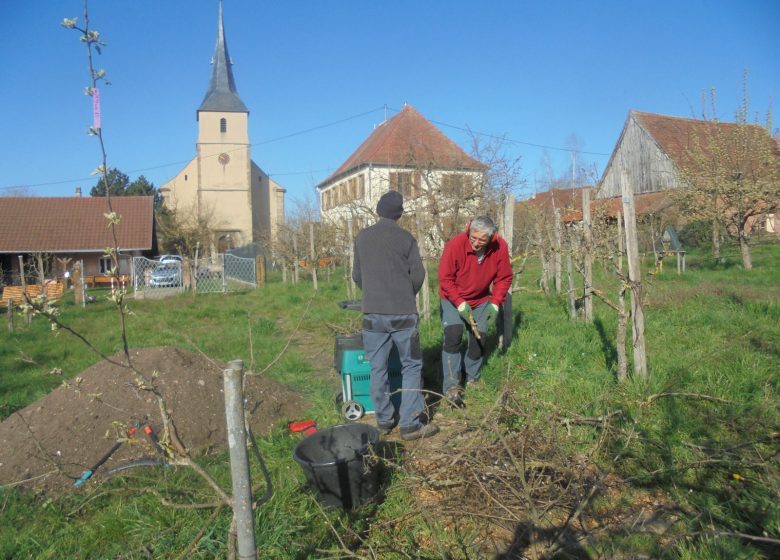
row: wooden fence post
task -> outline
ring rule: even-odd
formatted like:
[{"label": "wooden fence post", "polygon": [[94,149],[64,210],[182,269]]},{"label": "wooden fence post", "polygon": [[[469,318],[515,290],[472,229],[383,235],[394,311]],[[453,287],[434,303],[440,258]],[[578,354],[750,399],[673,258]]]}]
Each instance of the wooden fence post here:
[{"label": "wooden fence post", "polygon": [[13,309],[14,305],[13,303],[13,299],[7,299],[7,318],[8,332],[13,334],[14,330],[14,324]]},{"label": "wooden fence post", "polygon": [[574,250],[574,242],[570,235],[569,240],[569,247],[566,258],[568,286],[568,298],[570,318],[575,319],[577,318],[577,314],[575,296],[575,289],[573,271],[573,259],[572,254]]},{"label": "wooden fence post", "polygon": [[590,189],[586,188],[582,190],[583,240],[583,253],[584,283],[583,300],[584,320],[588,322],[593,322],[593,304],[592,289],[593,285],[592,274],[592,242],[591,219],[591,208]]},{"label": "wooden fence post", "polygon": [[352,218],[347,218],[347,225],[348,233],[347,237],[348,241],[347,248],[347,260],[348,266],[345,266],[345,278],[347,285],[347,299],[352,300],[356,299],[356,284],[352,278],[352,274],[354,267],[354,252],[353,248],[354,244],[353,233],[353,222]]},{"label": "wooden fence post", "polygon": [[562,291],[562,228],[560,209],[556,208],[554,210],[554,283],[556,293],[560,294]]},{"label": "wooden fence post", "polygon": [[266,280],[266,273],[265,258],[262,254],[256,257],[256,282],[258,287],[265,286]]},{"label": "wooden fence post", "polygon": [[242,387],[243,363],[240,359],[229,362],[227,369],[223,370],[223,379],[225,399],[225,410],[230,461],[233,496],[233,510],[236,528],[238,556],[240,560],[257,558],[255,536],[250,473],[245,425]]},{"label": "wooden fence post", "polygon": [[425,271],[425,276],[423,281],[423,285],[421,289],[422,293],[422,312],[423,320],[427,322],[430,321],[431,314],[430,311],[430,289],[428,269],[427,248],[423,239],[421,243],[422,234],[421,223],[419,213],[415,213],[415,217],[419,250]]},{"label": "wooden fence post", "polygon": [[514,228],[514,219],[515,199],[512,194],[508,194],[505,201],[503,222],[504,228],[502,234],[507,243],[510,255],[511,256],[513,250]]},{"label": "wooden fence post", "polygon": [[[27,291],[27,287],[24,268],[24,260],[22,255],[18,255],[19,268],[20,272],[20,278],[22,289],[22,297],[26,304]],[[32,316],[31,312],[28,307],[25,312],[25,324],[30,325],[32,320]]]},{"label": "wooden fence post", "polygon": [[293,234],[293,283],[297,284],[299,280],[299,257],[298,248],[297,235],[294,231]]},{"label": "wooden fence post", "polygon": [[314,236],[314,225],[311,221],[309,224],[309,234],[310,256],[310,266],[312,278],[313,287],[314,291],[318,291],[317,269],[317,265],[318,265],[315,253]]},{"label": "wooden fence post", "polygon": [[648,376],[644,330],[645,330],[644,316],[643,312],[641,274],[635,211],[634,191],[627,174],[624,170],[621,174],[621,185],[622,203],[625,220],[626,247],[631,295],[631,303],[633,338],[634,373],[644,379]]}]

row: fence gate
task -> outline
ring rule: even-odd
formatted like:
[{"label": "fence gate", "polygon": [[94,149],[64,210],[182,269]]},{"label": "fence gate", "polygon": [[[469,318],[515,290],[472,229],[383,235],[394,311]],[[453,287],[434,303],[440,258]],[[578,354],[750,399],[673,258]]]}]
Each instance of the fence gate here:
[{"label": "fence gate", "polygon": [[251,258],[244,258],[229,254],[218,254],[198,261],[196,274],[197,288],[198,292],[206,293],[236,291],[255,288],[257,285],[255,260]]},{"label": "fence gate", "polygon": [[167,258],[162,261],[149,259],[142,257],[134,257],[132,263],[132,282],[134,291],[144,297],[153,298],[170,296],[192,288],[192,279],[194,275],[197,291],[203,293],[225,292],[256,288],[257,284],[255,259],[244,258],[229,254],[217,254],[198,260],[191,273],[190,262]]},{"label": "fence gate", "polygon": [[134,292],[150,298],[161,298],[176,294],[184,290],[183,262],[176,260],[166,260],[162,262],[141,257],[134,257],[132,261],[132,283]]}]

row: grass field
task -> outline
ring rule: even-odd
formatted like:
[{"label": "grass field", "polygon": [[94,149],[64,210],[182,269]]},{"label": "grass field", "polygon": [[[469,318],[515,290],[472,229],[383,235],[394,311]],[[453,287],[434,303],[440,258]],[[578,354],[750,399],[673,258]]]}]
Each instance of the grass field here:
[{"label": "grass field", "polygon": [[[780,244],[772,242],[754,248],[754,271],[742,271],[737,248],[727,249],[725,262],[716,265],[705,255],[688,255],[688,273],[679,277],[672,268],[645,280],[649,379],[616,383],[615,312],[597,301],[593,324],[569,321],[563,297],[536,293],[536,263],[530,262],[520,281],[524,290],[515,294],[516,333],[507,354],[492,353],[483,370],[486,388],[473,394],[465,414],[478,421],[494,406],[501,391],[511,387],[529,410],[526,427],[553,414],[570,419],[613,418],[608,430],[584,423],[563,431],[562,454],[587,454],[619,484],[601,484],[586,507],[592,519],[646,500],[648,510],[662,510],[675,522],[663,532],[643,530],[640,523],[579,541],[580,558],[775,558],[780,556],[780,525],[778,457],[780,450]],[[251,292],[128,302],[127,330],[131,347],[171,345],[197,350],[222,361],[240,358],[256,371],[279,355],[292,332],[307,344],[292,344],[267,374],[304,392],[313,407],[302,414],[325,426],[341,422],[332,400],[337,376],[314,374],[331,359],[334,333],[356,330],[360,314],[340,310],[335,303],[347,297],[342,275],[337,272],[313,297],[310,284],[282,284],[272,275],[267,286]],[[162,469],[131,474],[86,492],[53,499],[0,488],[0,558],[225,558],[229,512],[166,507],[148,489],[208,502],[208,490],[188,469]],[[380,558],[496,558],[470,546],[455,546],[453,526],[467,533],[479,520],[444,521],[415,508],[421,483],[401,468],[383,502],[349,514],[321,510],[305,489],[303,474],[290,456],[298,440],[282,429],[258,442],[274,481],[275,496],[255,512],[261,558],[335,558],[339,557],[372,558],[371,550],[381,550]],[[0,417],[4,419],[100,359],[66,331],[55,334],[44,320],[36,318],[29,327],[17,318],[15,332],[0,331]],[[97,302],[81,309],[64,299],[60,317],[108,356],[121,349],[116,313],[102,291],[94,291]],[[441,336],[437,318],[421,328],[427,378],[435,377]],[[230,486],[226,456],[201,457],[200,461],[226,489]],[[615,295],[615,283],[597,267],[597,288]],[[203,530],[194,552],[187,548]]]}]

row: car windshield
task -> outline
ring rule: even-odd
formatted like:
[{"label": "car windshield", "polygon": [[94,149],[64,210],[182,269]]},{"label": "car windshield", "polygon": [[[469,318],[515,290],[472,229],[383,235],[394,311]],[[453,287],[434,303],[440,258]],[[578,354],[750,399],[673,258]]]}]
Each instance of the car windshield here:
[{"label": "car windshield", "polygon": [[179,268],[176,264],[170,263],[168,264],[161,264],[156,266],[154,270],[155,273],[172,273],[177,272]]}]

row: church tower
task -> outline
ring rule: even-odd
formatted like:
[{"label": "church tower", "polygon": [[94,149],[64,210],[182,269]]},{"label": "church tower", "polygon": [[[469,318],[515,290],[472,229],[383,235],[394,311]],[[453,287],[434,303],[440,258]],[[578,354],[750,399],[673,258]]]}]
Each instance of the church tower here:
[{"label": "church tower", "polygon": [[175,177],[160,189],[167,208],[190,215],[195,214],[208,223],[214,231],[213,250],[220,252],[257,243],[266,246],[273,242],[278,225],[284,221],[284,189],[272,180],[251,159],[248,125],[249,111],[237,92],[223,24],[222,4],[220,0],[217,39],[212,62],[212,71],[206,94],[196,113],[198,128],[195,158]]},{"label": "church tower", "polygon": [[249,111],[237,93],[223,25],[222,4],[220,0],[217,41],[212,62],[212,73],[207,92],[197,112],[198,134],[196,149],[198,165],[198,198],[197,203],[199,214],[213,213],[216,227],[221,231],[217,243],[219,252],[252,242],[251,160],[248,127]]}]

